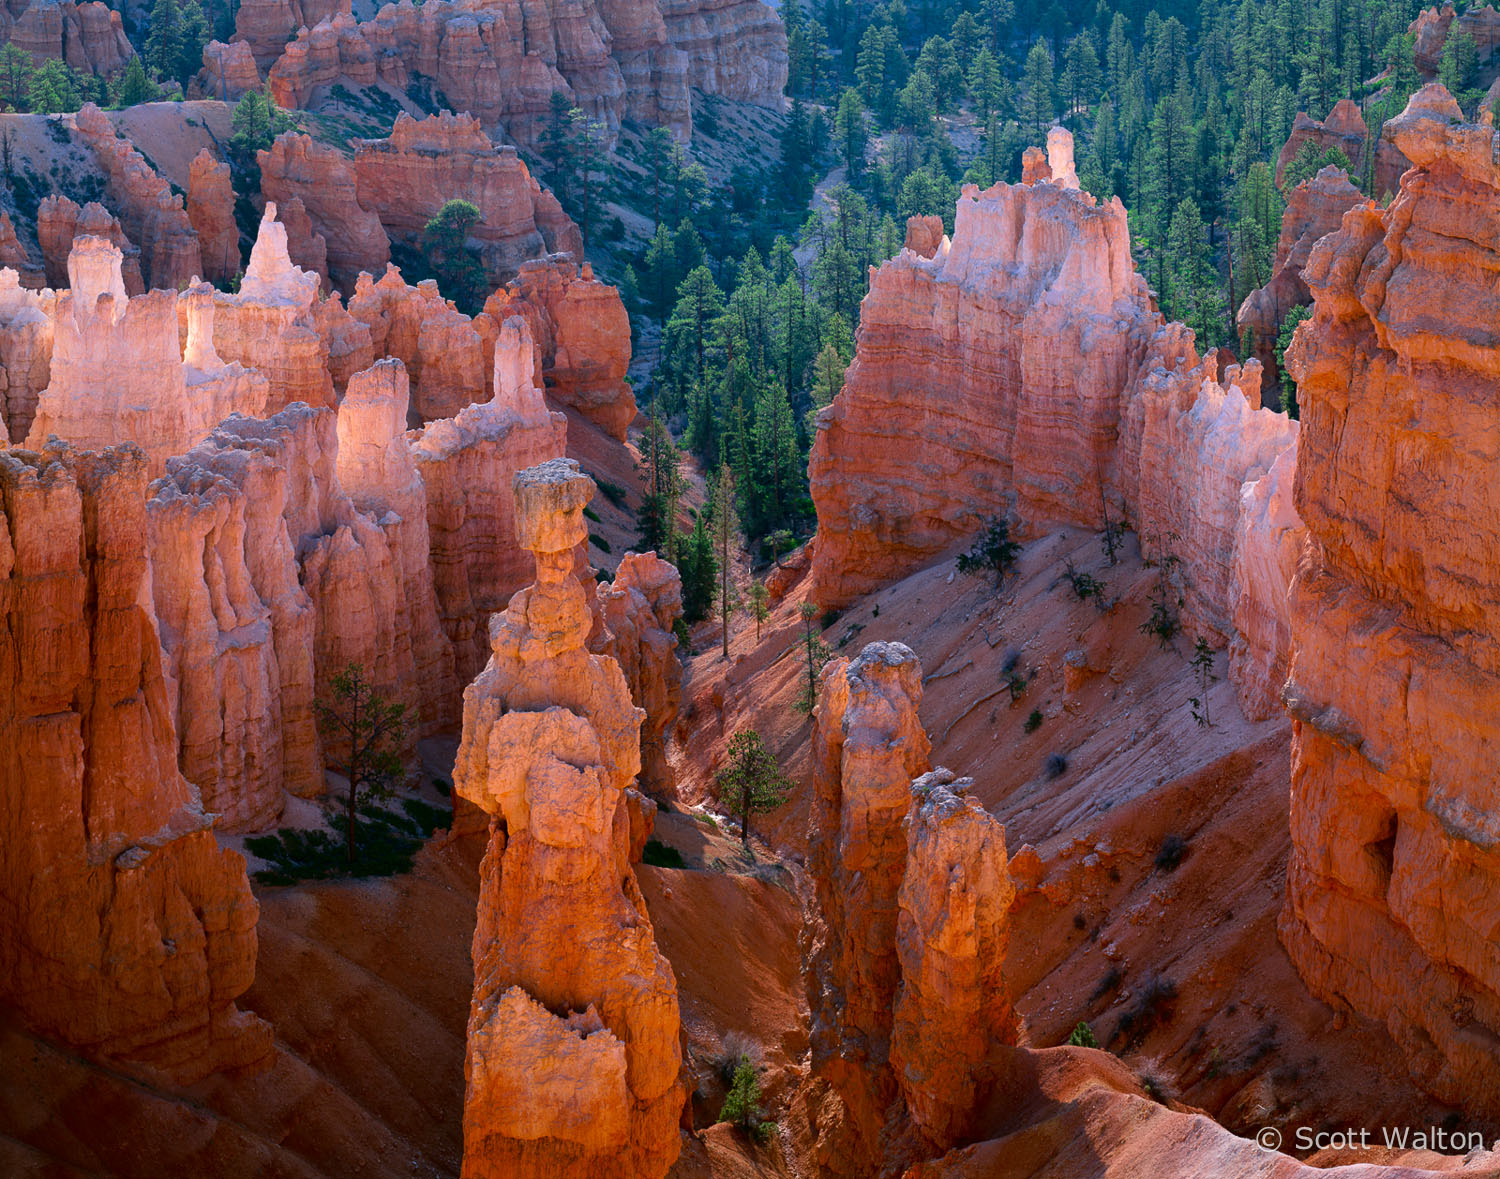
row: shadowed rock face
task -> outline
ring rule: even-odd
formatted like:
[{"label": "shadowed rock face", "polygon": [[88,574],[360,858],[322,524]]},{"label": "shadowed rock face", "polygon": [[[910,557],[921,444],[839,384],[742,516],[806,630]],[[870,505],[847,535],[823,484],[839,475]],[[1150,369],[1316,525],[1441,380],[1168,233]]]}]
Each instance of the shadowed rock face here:
[{"label": "shadowed rock face", "polygon": [[256,908],[239,854],[218,849],[197,790],[177,770],[175,729],[149,590],[144,457],[131,445],[83,454],[56,443],[41,453],[0,450],[0,675],[10,687],[0,698],[0,774],[9,825],[0,841],[0,997],[38,1031],[138,1074],[192,1082],[217,1069],[257,1065],[271,1055],[270,1029],[233,1005],[254,978]]},{"label": "shadowed rock face", "polygon": [[1416,1079],[1443,1099],[1492,1116],[1500,1109],[1500,969],[1495,960],[1492,897],[1500,871],[1493,783],[1500,696],[1500,417],[1492,392],[1500,371],[1494,233],[1500,214],[1492,128],[1463,124],[1447,94],[1434,84],[1417,94],[1394,130],[1394,145],[1413,163],[1390,209],[1359,208],[1315,248],[1304,275],[1315,299],[1315,317],[1300,329],[1288,358],[1304,412],[1294,500],[1311,538],[1291,595],[1292,663],[1285,696],[1293,716],[1292,856],[1281,937],[1314,992],[1385,1023],[1408,1054]]},{"label": "shadowed rock face", "polygon": [[[511,141],[535,145],[548,117],[552,93],[560,91],[613,134],[625,117],[670,128],[683,136],[691,133],[691,87],[729,98],[780,107],[787,74],[786,34],[772,8],[756,0],[576,0],[526,12],[470,0],[437,0],[421,5],[386,5],[371,20],[359,22],[343,10],[296,23],[282,0],[255,5],[254,21],[268,24],[268,8],[284,42],[297,33],[273,64],[257,48],[256,61],[269,66],[268,81],[273,96],[283,107],[306,106],[317,89],[345,79],[364,86],[380,81],[402,91],[415,82],[442,92],[450,109],[476,116],[487,129],[502,128]],[[241,7],[239,37],[253,36],[259,46],[268,38],[246,32],[247,6]]]},{"label": "shadowed rock face", "polygon": [[1278,334],[1285,317],[1296,307],[1309,305],[1312,296],[1301,276],[1315,243],[1338,228],[1345,211],[1367,201],[1342,170],[1331,165],[1297,186],[1290,194],[1283,217],[1272,274],[1262,286],[1250,292],[1237,312],[1236,323],[1241,333],[1251,332],[1252,351],[1263,367],[1267,386],[1273,393],[1280,378],[1275,354]]},{"label": "shadowed rock face", "polygon": [[464,732],[454,776],[459,793],[492,816],[490,843],[481,871],[480,911],[474,942],[475,987],[467,1037],[464,1174],[474,1179],[613,1175],[661,1179],[680,1150],[677,1126],[683,1103],[677,995],[671,968],[656,949],[650,921],[630,864],[631,820],[627,791],[639,768],[641,717],[615,660],[589,653],[585,645],[592,623],[583,588],[574,574],[574,551],[588,533],[582,513],[595,488],[573,461],[558,459],[518,472],[514,480],[516,533],[536,559],[536,581],[515,595],[505,613],[491,620],[491,661],[465,693]]}]

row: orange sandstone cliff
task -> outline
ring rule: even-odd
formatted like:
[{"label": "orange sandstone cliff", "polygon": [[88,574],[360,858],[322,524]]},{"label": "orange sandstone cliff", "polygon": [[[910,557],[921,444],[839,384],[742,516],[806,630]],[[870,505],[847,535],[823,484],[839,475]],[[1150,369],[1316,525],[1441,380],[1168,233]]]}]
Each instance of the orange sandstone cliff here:
[{"label": "orange sandstone cliff", "polygon": [[255,974],[256,910],[240,855],[218,849],[197,789],[176,770],[175,729],[150,595],[143,455],[130,445],[91,454],[52,444],[40,452],[0,451],[0,662],[8,689],[0,697],[0,777],[8,803],[6,835],[0,841],[0,995],[35,1030],[138,1075],[192,1082],[219,1068],[254,1066],[270,1056],[269,1028],[234,1007]]},{"label": "orange sandstone cliff", "polygon": [[1285,699],[1294,718],[1291,864],[1280,934],[1304,978],[1327,1002],[1382,1020],[1404,1050],[1417,1080],[1443,1099],[1494,1115],[1500,1108],[1500,972],[1494,960],[1493,894],[1500,869],[1493,804],[1495,717],[1500,714],[1500,515],[1500,427],[1493,392],[1500,366],[1492,227],[1500,222],[1493,128],[1462,123],[1457,105],[1436,85],[1413,98],[1393,132],[1395,145],[1413,164],[1389,209],[1359,208],[1315,248],[1304,276],[1315,298],[1315,316],[1300,328],[1287,362],[1299,384],[1303,430],[1296,470],[1295,503],[1310,535],[1291,597],[1292,661]]},{"label": "orange sandstone cliff", "polygon": [[491,621],[491,661],[465,693],[464,734],[454,775],[458,793],[491,815],[490,845],[481,868],[480,913],[474,940],[475,989],[468,1030],[463,1174],[467,1179],[664,1176],[679,1152],[678,1120],[683,1106],[677,991],[671,968],[656,948],[649,917],[630,863],[631,823],[626,793],[638,770],[640,718],[618,664],[585,648],[591,621],[584,590],[574,574],[574,553],[587,531],[582,512],[595,488],[571,460],[558,459],[515,475],[515,515],[520,542],[536,557],[536,579]]}]

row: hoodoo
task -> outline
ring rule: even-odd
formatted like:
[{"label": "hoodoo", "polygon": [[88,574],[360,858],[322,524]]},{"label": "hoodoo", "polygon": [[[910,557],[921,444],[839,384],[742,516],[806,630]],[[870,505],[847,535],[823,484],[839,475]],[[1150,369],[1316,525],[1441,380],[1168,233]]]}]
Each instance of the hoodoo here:
[{"label": "hoodoo", "polygon": [[630,827],[626,791],[640,768],[641,717],[616,660],[586,650],[591,618],[583,588],[574,575],[574,549],[587,535],[582,513],[595,488],[572,461],[559,459],[520,472],[514,477],[516,526],[520,542],[536,559],[537,575],[490,625],[491,659],[465,693],[464,734],[454,778],[459,793],[491,816],[490,842],[481,871],[480,915],[474,941],[475,988],[469,1023],[463,1174],[469,1179],[619,1175],[627,1179],[664,1177],[680,1149],[677,1128],[681,1106],[678,998],[672,970],[655,946],[651,923],[630,864]]}]

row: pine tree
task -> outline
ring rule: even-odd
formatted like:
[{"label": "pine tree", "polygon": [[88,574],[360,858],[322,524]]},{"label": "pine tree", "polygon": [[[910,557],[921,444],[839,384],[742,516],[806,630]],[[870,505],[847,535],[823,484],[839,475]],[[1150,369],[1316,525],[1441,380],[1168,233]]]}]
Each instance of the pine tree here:
[{"label": "pine tree", "polygon": [[[765,745],[757,730],[745,729],[735,733],[728,745],[726,763],[716,777],[720,800],[741,819],[742,845],[749,847],[751,815],[772,811],[784,802],[794,785],[781,770],[774,755]],[[749,1106],[737,1112],[731,1109],[731,1103],[727,1100],[725,1118],[734,1120],[749,1113],[755,1104],[758,1087],[751,1093],[748,1086],[742,1086]]]},{"label": "pine tree", "polygon": [[124,108],[148,102],[158,101],[161,96],[160,88],[153,83],[147,75],[140,56],[133,56],[122,73],[111,86],[115,107]]},{"label": "pine tree", "polygon": [[30,54],[10,41],[0,51],[0,99],[7,110],[21,112],[30,109],[28,95],[34,71]]},{"label": "pine tree", "polygon": [[363,790],[366,801],[390,791],[402,771],[400,750],[409,726],[405,705],[388,701],[367,678],[361,665],[351,663],[331,679],[332,700],[314,700],[320,730],[324,733],[329,758],[343,772],[347,785],[345,808],[347,856],[350,865],[357,859],[357,819]]},{"label": "pine tree", "polygon": [[462,199],[449,199],[439,213],[427,222],[423,234],[424,249],[443,291],[462,312],[472,315],[481,310],[487,291],[487,280],[476,250],[468,244],[468,234],[481,219],[480,210],[470,202]]},{"label": "pine tree", "polygon": [[738,531],[738,521],[735,504],[736,493],[733,473],[727,464],[721,466],[712,497],[712,510],[714,556],[719,572],[718,600],[722,627],[722,653],[727,660],[729,652],[729,618],[735,607],[735,601],[731,589],[732,560]]},{"label": "pine tree", "polygon": [[1055,108],[1053,98],[1053,64],[1051,55],[1043,41],[1037,41],[1032,47],[1027,56],[1023,75],[1026,117],[1036,138],[1040,139],[1045,127],[1051,123]]}]

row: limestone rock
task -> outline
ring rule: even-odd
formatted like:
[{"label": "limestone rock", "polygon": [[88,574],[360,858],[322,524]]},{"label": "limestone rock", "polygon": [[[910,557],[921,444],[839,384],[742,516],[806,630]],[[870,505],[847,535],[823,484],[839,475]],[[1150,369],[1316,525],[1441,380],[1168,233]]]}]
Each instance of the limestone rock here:
[{"label": "limestone rock", "polygon": [[916,1126],[940,1147],[973,1135],[977,1111],[997,1079],[988,1059],[998,1045],[1015,1045],[1019,1026],[1002,974],[1009,929],[1008,912],[1016,891],[1008,874],[1004,828],[966,791],[973,783],[940,768],[913,780],[911,808],[904,822],[907,840],[905,872],[898,897],[896,941],[902,979],[893,1014],[890,1062]]},{"label": "limestone rock", "polygon": [[[389,265],[378,283],[362,273],[349,304],[349,314],[367,327],[375,353],[399,358],[407,368],[413,386],[412,410],[421,422],[454,417],[468,405],[485,402],[492,387],[486,379],[486,329],[493,331],[493,324],[481,324],[464,315],[442,297],[435,280],[425,280],[414,288],[406,284],[397,268]],[[488,337],[490,358],[493,365],[493,334]]]},{"label": "limestone rock", "polygon": [[786,34],[774,10],[759,0],[659,0],[670,43],[686,55],[689,86],[728,98],[780,108],[787,75]]},{"label": "limestone rock", "polygon": [[116,206],[125,235],[140,248],[142,274],[149,287],[177,290],[204,272],[198,238],[188,217],[182,196],[173,194],[169,183],[152,168],[129,141],[117,135],[107,115],[88,102],[75,115],[75,125],[80,138],[91,148],[106,178],[111,202]]},{"label": "limestone rock", "polygon": [[146,287],[141,275],[140,252],[127,238],[118,220],[101,204],[91,201],[81,208],[64,194],[50,194],[38,206],[37,227],[39,245],[43,256],[46,284],[55,289],[62,289],[68,286],[68,261],[76,238],[96,237],[108,239],[122,253],[122,277],[126,294],[134,296],[145,292]]},{"label": "limestone rock", "polygon": [[194,230],[198,235],[204,271],[202,277],[213,283],[227,283],[239,273],[241,266],[238,228],[234,214],[234,196],[228,164],[220,161],[204,148],[192,162],[186,204],[187,214]]},{"label": "limestone rock", "polygon": [[[409,594],[406,565],[389,539],[409,539],[356,508],[338,478],[338,426],[332,411],[294,405],[265,420],[230,416],[203,444],[170,461],[151,501],[153,579],[182,739],[182,767],[231,830],[255,830],[275,820],[287,791],[303,795],[322,793],[323,763],[313,699],[330,697],[329,680],[351,662],[360,664],[378,691],[420,716],[431,685],[417,680],[415,648],[433,654],[436,637],[419,629],[433,622],[419,610],[420,569]],[[358,402],[350,424],[362,416]]]},{"label": "limestone rock", "polygon": [[592,651],[612,657],[622,668],[634,702],[645,714],[640,733],[641,759],[640,785],[654,796],[669,800],[675,798],[675,776],[666,757],[666,739],[676,722],[681,700],[682,665],[677,655],[678,641],[673,628],[683,614],[681,577],[676,567],[652,553],[640,554],[632,552],[622,556],[613,583],[601,583],[596,589],[596,608],[603,624],[589,644]]},{"label": "limestone rock", "polygon": [[567,253],[580,262],[584,254],[581,234],[550,192],[542,190],[512,146],[496,148],[474,117],[444,112],[419,121],[402,113],[387,140],[357,140],[354,164],[361,203],[374,210],[393,239],[419,246],[425,225],[457,194],[474,203],[482,215],[468,236],[478,252],[491,285],[501,285],[516,277],[522,262],[554,253]]},{"label": "limestone rock", "polygon": [[289,255],[287,228],[278,221],[275,203],[268,201],[238,294],[217,293],[214,344],[220,356],[263,372],[271,385],[265,408],[271,414],[298,400],[320,408],[334,405],[334,388],[328,365],[329,344],[320,331],[315,309],[320,287],[319,276],[294,266]]},{"label": "limestone rock", "polygon": [[265,406],[269,386],[261,374],[223,363],[213,349],[214,302],[206,284],[185,293],[189,317],[188,362],[179,347],[178,295],[159,289],[128,299],[123,285],[120,250],[102,238],[84,237],[76,239],[69,260],[70,289],[57,297],[49,385],[40,395],[29,435],[31,448],[38,449],[53,433],[84,447],[103,447],[117,441],[133,441],[145,452],[151,472],[159,475],[167,458],[191,448],[230,412],[261,413]]},{"label": "limestone rock", "polygon": [[464,1121],[464,1174],[475,1179],[612,1175],[661,1179],[680,1152],[678,1125],[683,1099],[676,986],[670,966],[656,949],[651,923],[630,863],[631,825],[626,791],[639,767],[639,720],[618,663],[586,651],[591,619],[583,589],[573,573],[574,550],[587,534],[582,512],[595,488],[571,460],[557,459],[514,475],[514,512],[519,539],[535,556],[537,576],[490,625],[491,658],[464,697],[464,733],[454,774],[457,792],[492,815],[490,844],[481,868],[480,912],[473,945],[475,986],[469,1024]]},{"label": "limestone rock", "polygon": [[6,39],[31,55],[33,65],[40,67],[48,58],[61,60],[79,72],[101,77],[111,76],[123,69],[135,52],[124,31],[121,14],[98,0],[76,3],[72,0],[32,0],[6,11],[0,26],[6,34]]},{"label": "limestone rock", "polygon": [[[227,102],[236,100],[252,89],[261,88],[262,79],[249,43],[242,41],[233,41],[227,44],[214,39],[206,44],[203,51],[203,66],[194,82],[199,96]],[[244,12],[245,6],[242,2],[240,11]]]},{"label": "limestone rock", "polygon": [[524,320],[508,320],[495,348],[494,377],[495,396],[486,403],[468,405],[453,418],[434,420],[412,436],[411,448],[427,491],[429,533],[439,616],[453,649],[455,672],[460,683],[471,679],[484,664],[488,620],[534,575],[532,555],[519,542],[513,497],[506,490],[515,473],[564,454],[567,422],[562,414],[548,412],[540,389],[530,380],[532,347]]},{"label": "limestone rock", "polygon": [[936,256],[945,233],[942,219],[939,215],[908,217],[904,248],[913,251],[922,257],[931,259]]},{"label": "limestone rock", "polygon": [[[1409,25],[1407,31],[1413,38],[1414,61],[1419,73],[1427,80],[1435,79],[1438,73],[1444,49],[1455,22],[1455,10],[1452,2],[1445,2],[1439,7],[1423,10]],[[1500,14],[1490,5],[1468,7],[1456,20],[1458,31],[1467,34],[1475,40],[1480,65],[1489,61],[1500,39]]]},{"label": "limestone rock", "polygon": [[1269,387],[1280,382],[1275,351],[1280,326],[1291,309],[1311,303],[1311,295],[1301,277],[1314,244],[1327,234],[1337,229],[1346,210],[1367,202],[1341,169],[1330,165],[1292,190],[1285,211],[1270,279],[1248,295],[1237,312],[1236,322],[1241,334],[1251,333],[1253,352],[1263,366]]},{"label": "limestone rock", "polygon": [[631,357],[629,319],[617,289],[596,279],[588,262],[580,270],[563,259],[523,263],[518,277],[486,302],[486,315],[497,323],[516,313],[527,319],[538,348],[539,375],[553,399],[573,407],[621,442],[638,411],[635,399],[626,379]]},{"label": "limestone rock", "polygon": [[145,461],[133,446],[85,454],[52,444],[41,453],[0,449],[0,669],[9,690],[0,695],[0,768],[10,825],[0,849],[0,998],[38,1032],[136,1075],[191,1083],[220,1068],[255,1067],[271,1057],[271,1029],[233,1004],[254,979],[257,910],[239,854],[218,849],[197,790],[176,770],[174,726],[151,603],[146,551]]},{"label": "limestone rock", "polygon": [[1312,143],[1321,151],[1337,149],[1348,159],[1352,172],[1359,175],[1364,160],[1369,131],[1357,103],[1347,98],[1337,102],[1325,121],[1314,120],[1302,111],[1297,114],[1290,136],[1278,155],[1275,177],[1278,186],[1282,185],[1286,169],[1296,158],[1304,144]]},{"label": "limestone rock", "polygon": [[1407,133],[1428,122],[1462,122],[1462,110],[1445,88],[1436,82],[1424,86],[1412,96],[1403,112],[1385,123],[1376,152],[1373,181],[1377,196],[1394,195],[1398,192],[1403,173],[1415,163],[1404,151],[1403,143],[1414,141]]},{"label": "limestone rock", "polygon": [[978,1130],[977,1118],[1002,1080],[996,1066],[1019,1033],[1002,974],[1014,888],[1008,873],[1003,828],[966,792],[972,784],[941,768],[928,772],[929,742],[917,716],[921,693],[921,668],[913,651],[899,643],[872,643],[854,659],[830,662],[821,676],[813,739],[815,793],[809,818],[809,870],[815,889],[805,974],[812,1022],[812,1070],[834,1090],[841,1113],[826,1119],[816,1151],[826,1175],[896,1176]]},{"label": "limestone rock", "polygon": [[981,528],[983,515],[1013,510],[1021,521],[1066,520],[1097,526],[1125,391],[1161,322],[1131,261],[1125,211],[1118,201],[1099,206],[1089,194],[1054,183],[1001,185],[982,193],[967,185],[958,203],[953,243],[930,260],[905,251],[876,271],[862,309],[857,351],[840,394],[820,413],[808,471],[821,528],[812,569],[812,600],[833,607],[909,571]]},{"label": "limestone rock", "polygon": [[453,671],[453,652],[439,624],[431,564],[426,490],[405,436],[409,386],[404,367],[398,359],[385,359],[350,379],[338,412],[338,472],[341,485],[359,510],[373,517],[383,530],[398,567],[401,583],[397,626],[410,634],[422,729],[428,735],[456,723],[459,686]]},{"label": "limestone rock", "polygon": [[53,311],[56,295],[48,289],[38,293],[24,288],[14,269],[0,269],[0,391],[4,391],[0,403],[0,442],[22,443],[29,432],[41,391],[49,385],[53,335]]},{"label": "limestone rock", "polygon": [[338,150],[291,130],[280,135],[268,150],[258,152],[262,193],[266,200],[285,204],[296,197],[306,210],[314,232],[326,242],[327,277],[343,291],[351,291],[360,272],[379,273],[390,260],[390,242],[376,213],[359,199],[354,169]]},{"label": "limestone rock", "polygon": [[1316,309],[1288,353],[1303,409],[1294,501],[1310,537],[1289,598],[1293,654],[1285,698],[1295,720],[1292,753],[1292,854],[1280,935],[1303,977],[1319,996],[1383,1022],[1406,1052],[1416,1080],[1439,1097],[1491,1115],[1500,1108],[1500,1067],[1491,1048],[1500,1025],[1500,973],[1494,961],[1490,896],[1500,867],[1494,849],[1500,834],[1493,802],[1495,717],[1500,714],[1500,507],[1500,419],[1491,390],[1500,371],[1494,226],[1500,222],[1500,183],[1492,166],[1493,129],[1461,123],[1441,86],[1419,91],[1393,130],[1395,146],[1413,163],[1389,209],[1359,208],[1315,248],[1305,274]]},{"label": "limestone rock", "polygon": [[0,211],[0,267],[16,271],[21,287],[33,290],[40,290],[47,286],[43,268],[35,263],[24,245],[20,242],[8,213]]},{"label": "limestone rock", "polygon": [[232,43],[245,43],[258,67],[264,68],[273,63],[299,29],[315,26],[326,18],[350,11],[350,0],[242,0],[236,13],[236,30]]}]

